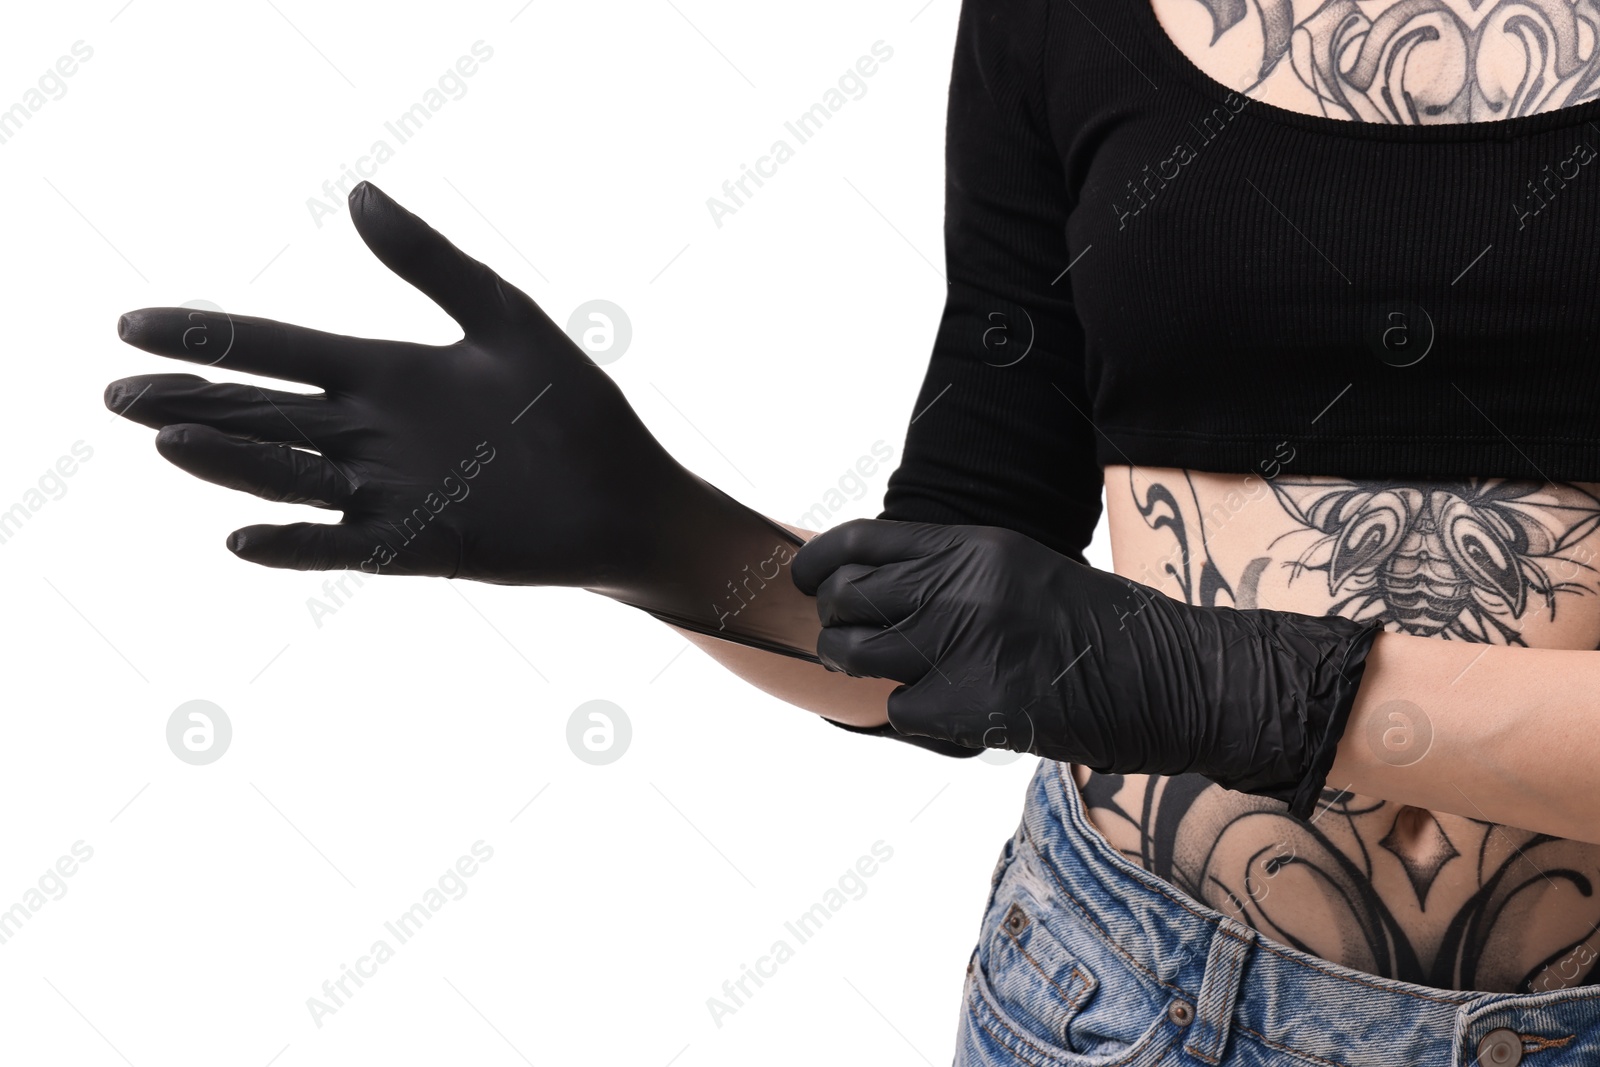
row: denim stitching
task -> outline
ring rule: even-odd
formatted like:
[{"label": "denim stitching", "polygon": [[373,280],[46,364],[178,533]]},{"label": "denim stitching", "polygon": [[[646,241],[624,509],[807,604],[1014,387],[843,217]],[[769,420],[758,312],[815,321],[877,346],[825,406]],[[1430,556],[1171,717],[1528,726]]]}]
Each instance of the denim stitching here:
[{"label": "denim stitching", "polygon": [[1397,989],[1364,980],[1356,976],[1339,974],[1312,963],[1292,957],[1270,946],[1258,941],[1258,947],[1291,962],[1331,977],[1382,991],[1453,1006],[1464,1006],[1469,1001],[1437,997],[1404,989]]},{"label": "denim stitching", "polygon": [[1348,1067],[1348,1065],[1307,1052],[1282,1045],[1268,1038],[1264,1035],[1240,1022],[1240,1029],[1256,1038],[1262,1044],[1277,1051],[1328,1067]]},{"label": "denim stitching", "polygon": [[1062,896],[1078,913],[1107,947],[1123,959],[1125,963],[1142,973],[1159,986],[1171,992],[1187,995],[1187,991],[1163,980],[1124,950],[1094,919],[1064,884],[1054,864],[1033,845],[1030,837],[1030,844],[1043,861],[1057,885]]},{"label": "denim stitching", "polygon": [[[1208,1063],[1215,1065],[1220,1062],[1223,1051],[1220,1047],[1214,1055],[1209,1055],[1192,1047],[1186,1046],[1186,1051]],[[1233,986],[1238,975],[1242,962],[1242,958],[1235,954],[1231,959],[1226,981],[1229,986]],[[1223,928],[1219,931],[1234,936],[1236,940],[1243,942],[1243,938],[1238,938],[1229,931]],[[1237,992],[1229,999],[1236,1003],[1237,999]]]},{"label": "denim stitching", "polygon": [[1021,1051],[1012,1047],[998,1034],[982,1021],[978,1021],[977,1025],[983,1030],[1004,1050],[1022,1062],[1031,1063],[1036,1062],[1023,1055]]},{"label": "denim stitching", "polygon": [[[982,1020],[978,1020],[978,1025],[999,1045],[1015,1056],[1019,1059],[1026,1060],[1022,1052],[1014,1048],[1002,1037],[993,1030],[987,1023]],[[1048,1055],[1043,1050],[1039,1050],[1024,1038],[1016,1034],[997,1020],[997,1024],[1003,1027],[1019,1041],[1043,1055]],[[1054,1057],[1050,1057],[1046,1064],[1058,1064]]]},{"label": "denim stitching", "polygon": [[980,1001],[991,1010],[987,1013],[993,1016],[993,1022],[1007,1031],[1016,1041],[1038,1053],[1046,1062],[1046,1067],[1054,1067],[1061,1064],[1060,1059],[1051,1051],[1041,1048],[1031,1040],[1031,1035],[1020,1034],[1003,1019],[995,1006],[988,1004],[988,1000],[975,984],[973,991],[973,1000],[969,1002],[969,1011],[979,1026],[998,1043],[1020,1059],[1024,1058],[1021,1052],[993,1030],[986,1019],[980,1016],[978,1005]]},{"label": "denim stitching", "polygon": [[[1019,938],[1002,925],[1002,930],[1014,944],[1016,948],[1051,986],[1057,990],[1063,1000],[1076,1010],[1083,996],[1087,991],[1088,981],[1082,969],[1074,961],[1072,968],[1080,983],[1077,995],[1070,995],[1058,985],[1020,942]],[[1042,929],[1035,918],[1036,928]],[[1054,937],[1049,932],[1045,931],[1047,937]],[[1070,956],[1063,945],[1063,953]]]}]

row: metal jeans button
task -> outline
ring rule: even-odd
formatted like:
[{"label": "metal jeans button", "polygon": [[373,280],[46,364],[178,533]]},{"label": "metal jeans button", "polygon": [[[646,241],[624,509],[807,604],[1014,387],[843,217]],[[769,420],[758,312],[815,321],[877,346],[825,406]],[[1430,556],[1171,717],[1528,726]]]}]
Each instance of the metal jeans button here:
[{"label": "metal jeans button", "polygon": [[1484,1067],[1516,1067],[1523,1059],[1523,1049],[1521,1037],[1513,1030],[1501,1028],[1487,1033],[1478,1045],[1478,1062]]},{"label": "metal jeans button", "polygon": [[1169,1006],[1167,1014],[1170,1020],[1179,1027],[1186,1027],[1194,1020],[1194,1007],[1185,1000],[1176,1000]]}]

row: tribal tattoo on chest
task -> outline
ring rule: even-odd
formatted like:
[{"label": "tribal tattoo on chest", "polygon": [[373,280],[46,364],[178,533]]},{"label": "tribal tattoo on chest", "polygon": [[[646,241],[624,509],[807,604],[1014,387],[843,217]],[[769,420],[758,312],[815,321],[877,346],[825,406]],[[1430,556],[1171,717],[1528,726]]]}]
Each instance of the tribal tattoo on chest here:
[{"label": "tribal tattoo on chest", "polygon": [[1400,124],[1492,121],[1574,106],[1600,96],[1600,6],[1591,0],[1331,0],[1316,6],[1292,0],[1195,0],[1210,14],[1210,42],[1191,42],[1185,51],[1195,54],[1221,47],[1260,49],[1260,65],[1249,85],[1233,87],[1247,95],[1257,94],[1269,78],[1294,76],[1325,116],[1355,121]]},{"label": "tribal tattoo on chest", "polygon": [[[1092,774],[1082,789],[1085,806],[1115,848],[1196,898],[1285,943],[1368,972],[1443,988],[1528,992],[1600,982],[1600,847],[1467,818],[1439,818],[1429,811],[1328,788],[1313,818],[1296,820],[1271,801],[1226,790],[1195,774],[1166,778]],[[1276,464],[1271,477],[1250,479],[1256,493],[1209,494],[1204,504],[1190,474],[1169,483],[1129,469],[1128,493],[1147,526],[1170,538],[1167,552],[1143,576],[1191,605],[1270,608],[1269,567],[1281,568],[1283,588],[1325,595],[1326,613],[1384,622],[1389,631],[1483,644],[1524,645],[1527,627],[1581,618],[1598,610],[1596,552],[1586,539],[1600,528],[1600,499],[1575,485],[1489,479],[1446,481],[1289,478]],[[1227,574],[1209,550],[1221,528],[1252,502],[1252,522],[1274,505],[1285,522],[1263,552]]]}]

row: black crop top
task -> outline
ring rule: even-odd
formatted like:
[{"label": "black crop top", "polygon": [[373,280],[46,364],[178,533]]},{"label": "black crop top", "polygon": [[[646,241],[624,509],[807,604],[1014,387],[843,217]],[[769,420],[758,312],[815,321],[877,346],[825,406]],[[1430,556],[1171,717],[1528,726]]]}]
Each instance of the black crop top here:
[{"label": "black crop top", "polygon": [[[949,294],[898,467],[890,476],[880,518],[1005,526],[1082,562],[1100,515],[1104,465],[1133,464],[1238,474],[1271,470],[1283,442],[1294,448],[1294,473],[1363,478],[1489,477],[1600,481],[1600,242],[1599,100],[1502,120],[1441,125],[1386,124],[1304,114],[1246,98],[1207,76],[1168,38],[1148,0],[963,0],[947,112],[945,246]],[[893,738],[954,757],[977,754],[942,741],[832,722],[849,731]],[[1600,77],[1600,44],[1572,76],[1580,100]]]},{"label": "black crop top", "polygon": [[1256,471],[1289,441],[1297,474],[1426,478],[1475,475],[1600,482],[1600,232],[1600,99],[1499,121],[1406,126],[1308,115],[1245,98],[1204,74],[1168,38],[1147,0],[965,0],[961,11],[948,106],[945,244],[949,294],[899,467],[890,476],[881,518],[1007,525],[1081,561],[1099,517],[1103,465],[1140,464],[1239,474]]}]

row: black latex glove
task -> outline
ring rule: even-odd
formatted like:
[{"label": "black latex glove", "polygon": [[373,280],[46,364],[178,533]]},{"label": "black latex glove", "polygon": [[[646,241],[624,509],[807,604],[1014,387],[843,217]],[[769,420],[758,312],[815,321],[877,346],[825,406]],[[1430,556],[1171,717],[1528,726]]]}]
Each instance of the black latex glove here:
[{"label": "black latex glove", "polygon": [[104,396],[109,409],[160,431],[155,441],[162,456],[199,478],[276,501],[314,505],[344,513],[341,523],[249,526],[231,533],[226,545],[243,559],[268,566],[306,570],[358,568],[368,573],[442,576],[496,583],[586,587],[693,630],[815,662],[805,637],[816,621],[759,595],[766,582],[778,579],[801,539],[733,500],[677,463],[650,434],[610,377],[529,298],[365,181],[348,196],[351,219],[366,245],[387,267],[436,302],[465,332],[460,342],[442,346],[341,336],[262,319],[177,308],[150,308],[124,314],[117,327],[123,341],[158,355],[317,386],[324,391],[311,395],[240,384],[214,384],[192,374],[144,374],[111,383]]},{"label": "black latex glove", "polygon": [[1275,611],[1189,606],[1122,576],[1079,564],[1024,535],[997,528],[855,519],[818,535],[801,548],[790,569],[800,590],[815,596],[823,629],[817,649],[824,664],[852,675],[902,681],[887,699],[890,724],[901,734],[942,738],[970,748],[1001,747],[1084,765],[1102,773],[1201,774],[1226,787],[1282,800],[1303,819],[1314,811],[1380,624]]}]

